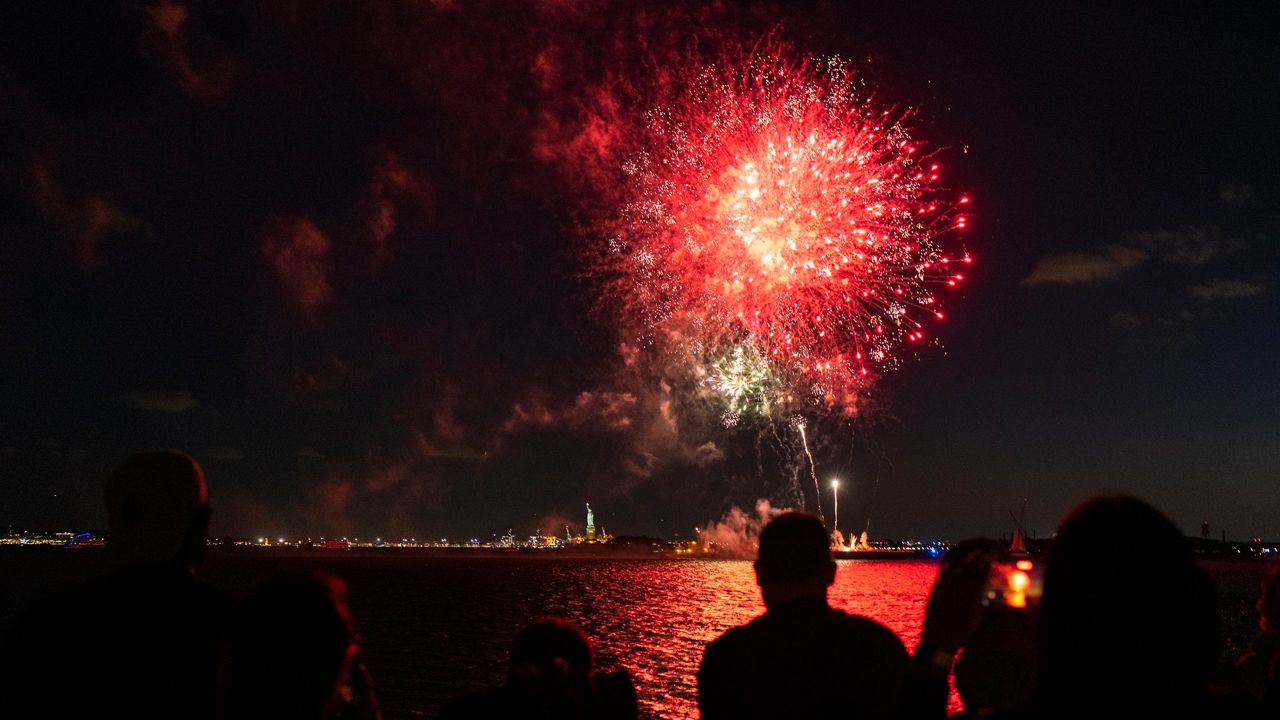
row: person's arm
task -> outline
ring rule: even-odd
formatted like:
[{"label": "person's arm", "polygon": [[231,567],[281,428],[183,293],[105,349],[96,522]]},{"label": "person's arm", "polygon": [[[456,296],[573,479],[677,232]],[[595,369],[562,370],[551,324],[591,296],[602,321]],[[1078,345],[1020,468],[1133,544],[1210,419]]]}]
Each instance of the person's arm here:
[{"label": "person's arm", "polygon": [[894,716],[909,720],[941,720],[947,717],[947,708],[950,689],[948,682],[953,654],[949,655],[944,651],[922,641],[910,659],[899,695]]},{"label": "person's arm", "polygon": [[933,719],[946,717],[950,675],[956,654],[972,635],[981,616],[981,596],[990,566],[990,555],[982,543],[971,541],[956,546],[944,559],[928,602],[921,641],[914,652],[899,700],[899,716],[905,718]]}]

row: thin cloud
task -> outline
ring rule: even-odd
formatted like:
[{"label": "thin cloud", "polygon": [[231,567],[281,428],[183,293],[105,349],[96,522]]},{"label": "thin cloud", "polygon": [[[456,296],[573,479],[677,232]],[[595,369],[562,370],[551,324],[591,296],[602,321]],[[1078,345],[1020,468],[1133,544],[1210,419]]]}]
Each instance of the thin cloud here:
[{"label": "thin cloud", "polygon": [[1115,281],[1134,268],[1153,260],[1175,265],[1202,266],[1220,257],[1246,248],[1248,243],[1238,238],[1229,237],[1217,225],[1199,225],[1173,229],[1163,228],[1132,233],[1125,243],[1101,246],[1089,251],[1070,251],[1057,254],[1039,260],[1030,275],[1022,281],[1021,285],[1058,284],[1093,284]]},{"label": "thin cloud", "polygon": [[[149,49],[174,82],[193,98],[206,101],[222,99],[231,91],[236,70],[235,64],[226,53],[218,52],[201,67],[194,62],[190,49],[190,15],[186,6],[167,1],[158,3],[145,9],[149,21],[146,36]],[[204,42],[201,47],[209,54],[210,43]]]},{"label": "thin cloud", "polygon": [[277,276],[287,295],[306,315],[314,314],[332,301],[333,291],[329,278],[332,267],[330,240],[308,217],[275,216],[264,230],[262,252]]},{"label": "thin cloud", "polygon": [[1147,252],[1152,256],[1169,263],[1200,266],[1224,254],[1241,249],[1246,245],[1243,241],[1226,237],[1220,227],[1213,225],[1189,226],[1176,229],[1159,229],[1134,233],[1131,244]]},{"label": "thin cloud", "polygon": [[415,211],[420,215],[428,215],[433,212],[435,201],[434,190],[432,186],[401,163],[395,154],[388,152],[376,168],[371,182],[369,214],[367,221],[366,237],[371,249],[373,268],[379,269],[385,266],[393,257],[392,239],[398,225],[400,213],[405,210]]},{"label": "thin cloud", "polygon": [[525,427],[559,425],[572,428],[577,428],[589,425],[610,431],[623,431],[633,426],[635,420],[633,416],[638,404],[638,398],[630,392],[602,391],[582,391],[577,394],[572,405],[552,408],[536,393],[526,400],[515,404],[502,426],[503,432],[512,432]]},{"label": "thin cloud", "polygon": [[1116,280],[1148,259],[1148,254],[1136,248],[1120,245],[1108,245],[1091,252],[1071,251],[1054,255],[1038,261],[1031,274],[1020,283],[1024,285],[1059,284],[1088,284],[1108,282]]},{"label": "thin cloud", "polygon": [[1188,290],[1193,297],[1202,302],[1211,302],[1263,295],[1266,291],[1265,283],[1227,279],[1219,279],[1208,282],[1190,286]]},{"label": "thin cloud", "polygon": [[105,198],[95,194],[77,195],[62,186],[45,162],[36,162],[31,170],[29,186],[41,215],[51,229],[63,242],[76,264],[83,270],[97,270],[108,264],[102,247],[111,239],[124,236],[143,237],[148,233],[148,225]]},{"label": "thin cloud", "polygon": [[1242,183],[1237,184],[1226,184],[1221,187],[1218,194],[1219,199],[1226,205],[1237,207],[1242,207],[1251,203],[1255,197],[1255,193],[1253,187],[1248,184]]},{"label": "thin cloud", "polygon": [[183,391],[175,393],[159,393],[133,392],[122,395],[118,399],[139,409],[154,412],[174,414],[183,413],[200,407],[200,403],[193,396],[190,392]]},{"label": "thin cloud", "polygon": [[1115,328],[1129,330],[1138,328],[1150,323],[1150,318],[1139,314],[1124,311],[1120,311],[1113,314],[1110,319],[1111,326]]}]

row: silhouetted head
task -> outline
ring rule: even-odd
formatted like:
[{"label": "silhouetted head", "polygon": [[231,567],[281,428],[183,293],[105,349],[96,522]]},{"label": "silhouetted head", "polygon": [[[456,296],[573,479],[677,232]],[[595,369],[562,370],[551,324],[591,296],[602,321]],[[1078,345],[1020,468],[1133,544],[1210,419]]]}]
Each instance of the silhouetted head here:
[{"label": "silhouetted head", "polygon": [[345,597],[345,584],[337,577],[321,574],[282,574],[263,583],[245,603],[235,635],[232,684],[233,714],[239,717],[277,718],[322,718],[337,699],[338,689],[345,680],[355,656],[356,644]]},{"label": "silhouetted head", "polygon": [[512,646],[510,673],[512,677],[522,674],[534,674],[542,676],[562,674],[580,678],[589,678],[592,670],[592,657],[589,643],[580,631],[570,623],[556,619],[546,619],[527,626],[517,636]]},{"label": "silhouetted head", "polygon": [[105,501],[108,514],[109,547],[116,561],[129,566],[173,562],[192,567],[202,559],[208,528],[209,514],[206,483],[202,469],[192,457],[175,450],[160,450],[133,455],[120,464],[106,480]]},{"label": "silhouetted head", "polygon": [[1045,707],[1088,706],[1105,697],[1111,706],[1168,703],[1170,707],[1200,695],[1217,653],[1217,616],[1212,581],[1195,567],[1188,545],[1176,527],[1149,505],[1128,496],[1094,498],[1074,510],[1062,524],[1046,562],[1044,593],[1040,609],[1041,691]]},{"label": "silhouetted head", "polygon": [[537,622],[525,628],[518,634],[512,647],[511,660],[505,691],[511,695],[527,717],[541,717],[574,720],[601,716],[601,699],[592,677],[592,658],[589,643],[576,627],[562,620],[550,619]]},{"label": "silhouetted head", "polygon": [[831,553],[829,536],[821,521],[811,513],[787,512],[775,517],[760,533],[758,556],[754,566],[756,577],[766,608],[772,609],[794,599],[804,597],[816,597],[825,599],[828,587],[834,582],[836,566]]}]

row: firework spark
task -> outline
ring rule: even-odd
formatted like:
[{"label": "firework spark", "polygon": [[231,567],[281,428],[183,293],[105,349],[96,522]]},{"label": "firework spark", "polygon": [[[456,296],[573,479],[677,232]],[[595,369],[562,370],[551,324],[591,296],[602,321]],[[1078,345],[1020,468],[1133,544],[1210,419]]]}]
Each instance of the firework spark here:
[{"label": "firework spark", "polygon": [[713,362],[710,374],[705,378],[705,383],[721,397],[735,423],[742,414],[747,413],[766,416],[770,414],[773,397],[773,381],[768,361],[757,353],[749,343],[734,346],[729,355]]},{"label": "firework spark", "polygon": [[[722,393],[735,420],[745,410],[787,410],[787,405],[854,411],[858,395],[882,372],[896,366],[902,346],[925,339],[927,319],[940,320],[933,287],[959,283],[968,256],[945,253],[936,242],[940,234],[965,227],[964,198],[944,200],[936,185],[939,171],[904,128],[904,114],[877,108],[848,64],[840,59],[788,61],[785,47],[746,52],[741,61],[693,62],[664,76],[641,123],[623,136],[626,158],[612,204],[616,211],[599,221],[594,236],[605,241],[591,255],[591,275],[600,281],[605,305],[634,324],[627,328],[664,361],[713,368],[704,380]],[[765,388],[777,394],[772,400],[758,397]]]}]

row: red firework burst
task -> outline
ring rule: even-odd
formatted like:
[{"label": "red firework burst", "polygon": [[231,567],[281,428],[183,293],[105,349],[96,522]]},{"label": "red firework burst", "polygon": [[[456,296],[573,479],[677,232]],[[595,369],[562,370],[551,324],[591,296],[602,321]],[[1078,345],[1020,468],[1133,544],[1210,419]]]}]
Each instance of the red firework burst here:
[{"label": "red firework burst", "polygon": [[932,288],[962,281],[959,265],[970,261],[969,255],[949,256],[937,243],[940,234],[965,227],[964,198],[945,201],[936,186],[938,166],[927,159],[904,125],[904,114],[877,107],[848,64],[838,59],[787,61],[785,48],[746,53],[742,62],[693,62],[663,78],[637,126],[622,134],[627,150],[611,213],[593,230],[597,240],[607,240],[592,255],[592,275],[602,281],[602,298],[663,361],[684,360],[697,365],[746,343],[769,361],[784,400],[853,410],[857,395],[880,373],[896,365],[902,345],[924,340],[927,319],[941,319]]}]

